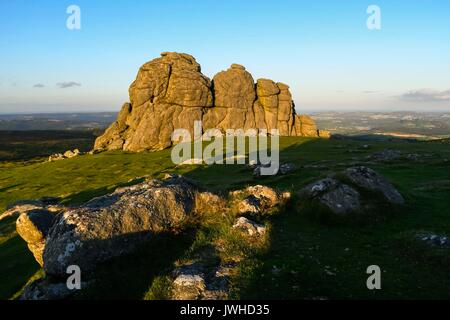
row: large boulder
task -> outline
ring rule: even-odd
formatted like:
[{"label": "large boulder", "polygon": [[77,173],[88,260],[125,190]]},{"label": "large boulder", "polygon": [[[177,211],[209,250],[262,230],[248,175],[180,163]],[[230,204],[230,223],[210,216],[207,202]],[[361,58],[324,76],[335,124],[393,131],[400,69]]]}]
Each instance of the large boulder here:
[{"label": "large boulder", "polygon": [[64,275],[68,266],[73,265],[78,265],[84,273],[90,273],[98,264],[112,257],[119,256],[131,251],[143,240],[162,232],[167,232],[182,227],[184,223],[195,210],[196,187],[190,182],[180,177],[171,177],[163,181],[150,180],[143,183],[128,187],[119,188],[111,194],[96,198],[81,206],[58,216],[50,229],[46,238],[43,259],[46,273],[52,275]]},{"label": "large boulder", "polygon": [[130,186],[118,188],[112,193],[93,199],[83,205],[76,207],[60,207],[50,206],[23,212],[19,217],[16,224],[17,232],[27,243],[30,250],[48,275],[60,277],[65,276],[68,265],[78,265],[84,274],[88,275],[95,269],[97,265],[111,258],[123,255],[132,251],[144,240],[151,239],[162,233],[171,232],[181,229],[190,217],[207,212],[217,212],[223,210],[225,205],[225,199],[209,192],[199,191],[195,183],[178,175],[168,175],[162,180],[148,179],[141,183]]},{"label": "large boulder", "polygon": [[312,137],[327,136],[327,132],[320,132],[311,118],[296,115],[292,96],[287,85],[267,79],[259,79],[255,85],[252,75],[242,65],[232,64],[228,70],[222,71],[215,75],[212,81],[201,73],[201,67],[192,56],[185,53],[165,52],[158,58],[144,64],[139,70],[136,78],[129,88],[130,101],[124,104],[116,120],[95,143],[94,150],[124,150],[128,151],[161,150],[172,146],[171,135],[175,129],[187,129],[194,138],[194,121],[202,121],[204,130],[216,127],[224,133],[228,129],[253,129],[269,133],[273,129],[278,129],[281,136],[308,136]]}]

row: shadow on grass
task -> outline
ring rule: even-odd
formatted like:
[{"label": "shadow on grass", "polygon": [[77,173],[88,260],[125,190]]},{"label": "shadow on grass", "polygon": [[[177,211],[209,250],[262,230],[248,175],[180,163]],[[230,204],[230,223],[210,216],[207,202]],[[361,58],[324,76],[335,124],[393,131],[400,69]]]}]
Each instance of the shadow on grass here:
[{"label": "shadow on grass", "polygon": [[[165,233],[152,236],[152,238],[143,242],[136,250],[129,254],[109,260],[95,269],[95,279],[92,285],[76,296],[75,299],[118,299],[139,300],[143,298],[151,286],[154,280],[171,272],[174,268],[174,264],[188,249],[192,244],[195,238],[195,231],[190,229],[178,234]],[[166,297],[162,296],[157,298],[161,299]]]},{"label": "shadow on grass", "polygon": [[0,300],[11,298],[16,292],[20,290],[30,277],[38,271],[40,267],[34,258],[32,254],[28,249],[26,243],[17,235],[1,244],[0,245],[0,261],[3,261],[0,265]]}]

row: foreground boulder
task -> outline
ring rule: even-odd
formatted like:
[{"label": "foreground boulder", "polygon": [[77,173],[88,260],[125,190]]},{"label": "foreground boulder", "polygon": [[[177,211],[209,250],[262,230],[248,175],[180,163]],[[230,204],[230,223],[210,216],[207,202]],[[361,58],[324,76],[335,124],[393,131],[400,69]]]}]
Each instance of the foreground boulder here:
[{"label": "foreground boulder", "polygon": [[181,227],[194,210],[196,191],[195,186],[183,178],[172,177],[164,181],[153,180],[129,187],[120,188],[111,194],[94,199],[83,206],[59,215],[48,233],[43,257],[46,274],[57,275],[64,275],[68,265],[78,265],[84,273],[94,269],[97,264],[112,257],[119,256],[131,251],[138,245],[141,240],[154,236],[159,233],[173,230]]},{"label": "foreground boulder", "polygon": [[64,276],[69,265],[78,265],[84,273],[90,273],[99,263],[113,257],[122,255],[132,250],[144,239],[150,238],[162,232],[167,232],[182,227],[184,223],[195,210],[196,204],[205,206],[202,202],[206,199],[211,199],[211,196],[195,198],[200,194],[193,183],[179,176],[169,176],[163,181],[151,180],[129,187],[118,188],[112,193],[92,200],[82,206],[74,208],[67,208],[60,213],[47,210],[33,210],[22,213],[16,223],[18,233],[26,242],[39,263],[43,266],[48,275]]},{"label": "foreground boulder", "polygon": [[281,136],[329,137],[329,132],[319,130],[311,117],[296,115],[289,86],[266,79],[260,79],[255,82],[251,74],[242,65],[234,64],[227,70],[214,75],[213,81],[201,73],[201,67],[192,56],[184,53],[164,52],[161,57],[146,63],[139,69],[136,79],[129,88],[130,102],[124,104],[116,120],[95,143],[94,150],[124,150],[128,151],[161,150],[172,146],[171,135],[175,129],[187,129],[194,137],[194,121],[203,121],[203,130],[215,128],[224,132],[228,129],[254,129],[261,131],[279,130]]}]

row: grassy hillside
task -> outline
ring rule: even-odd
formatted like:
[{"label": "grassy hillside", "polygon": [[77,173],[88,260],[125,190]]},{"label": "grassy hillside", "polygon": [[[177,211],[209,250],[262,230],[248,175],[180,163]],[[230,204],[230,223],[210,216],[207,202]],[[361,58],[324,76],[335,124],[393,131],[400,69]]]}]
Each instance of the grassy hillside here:
[{"label": "grassy hillside", "polygon": [[[241,239],[224,228],[233,222],[229,219],[208,219],[180,234],[163,237],[156,243],[145,244],[137,253],[113,261],[98,271],[98,278],[104,281],[81,295],[88,298],[166,298],[167,274],[177,260],[187,258],[196,248],[206,246],[212,242],[222,241],[228,249],[223,254],[241,257],[240,271],[232,279],[232,297],[237,298],[345,298],[450,298],[449,265],[421,250],[406,250],[404,238],[413,231],[426,230],[450,235],[450,161],[450,151],[448,144],[419,142],[371,142],[368,149],[361,147],[367,142],[310,139],[293,137],[281,139],[281,161],[293,163],[299,167],[306,166],[289,175],[255,179],[250,170],[241,165],[190,166],[176,167],[170,162],[170,150],[152,153],[131,154],[120,152],[112,152],[86,156],[50,163],[21,164],[17,163],[0,163],[0,212],[7,204],[20,199],[33,199],[45,196],[61,196],[64,204],[79,204],[91,198],[108,192],[139,177],[150,175],[155,177],[174,172],[184,174],[196,180],[204,187],[216,191],[224,191],[253,184],[264,184],[284,190],[296,191],[307,183],[364,159],[371,153],[389,148],[427,156],[418,161],[398,161],[368,165],[392,181],[408,201],[404,212],[377,224],[357,225],[323,225],[312,220],[291,206],[267,221],[270,232],[264,245],[243,248]],[[41,276],[40,269],[23,241],[16,235],[12,218],[0,222],[0,299],[12,298],[30,278]],[[366,267],[373,264],[379,265],[383,271],[383,290],[369,291],[366,287]]]}]

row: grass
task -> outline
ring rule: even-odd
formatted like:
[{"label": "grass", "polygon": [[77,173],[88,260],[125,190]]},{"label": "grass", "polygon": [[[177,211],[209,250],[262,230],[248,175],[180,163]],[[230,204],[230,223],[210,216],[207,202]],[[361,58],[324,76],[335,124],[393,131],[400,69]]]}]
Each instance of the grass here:
[{"label": "grass", "polygon": [[[296,164],[300,169],[289,175],[254,179],[251,171],[242,165],[185,166],[177,167],[170,160],[170,150],[138,154],[114,152],[83,156],[53,163],[0,163],[0,212],[7,204],[20,199],[33,199],[45,196],[61,196],[65,204],[72,205],[79,204],[143,176],[161,177],[165,173],[180,173],[198,181],[206,189],[221,192],[255,184],[264,184],[283,190],[295,191],[310,182],[361,161],[369,154],[389,148],[409,153],[432,155],[419,161],[400,160],[387,163],[375,163],[368,165],[387,177],[406,198],[407,206],[405,210],[382,221],[359,225],[350,224],[324,225],[299,212],[295,206],[287,206],[282,212],[263,218],[270,231],[265,241],[253,243],[230,229],[234,217],[203,217],[198,224],[175,235],[164,235],[144,245],[132,254],[109,262],[97,271],[97,283],[81,294],[79,298],[93,298],[164,299],[169,297],[168,277],[176,264],[191,258],[209,246],[222,248],[216,255],[223,261],[240,261],[237,273],[231,278],[232,298],[247,299],[314,299],[320,297],[335,299],[381,299],[450,298],[449,266],[445,264],[430,264],[418,258],[422,250],[404,250],[401,244],[403,235],[425,230],[450,235],[450,173],[449,166],[450,150],[446,144],[434,142],[371,142],[369,150],[360,147],[368,142],[340,140],[318,140],[292,137],[280,139],[281,161]],[[13,218],[0,221],[0,299],[12,298],[40,269],[23,241],[15,234]],[[366,288],[366,268],[374,263],[382,268],[382,290],[370,291]]]}]

